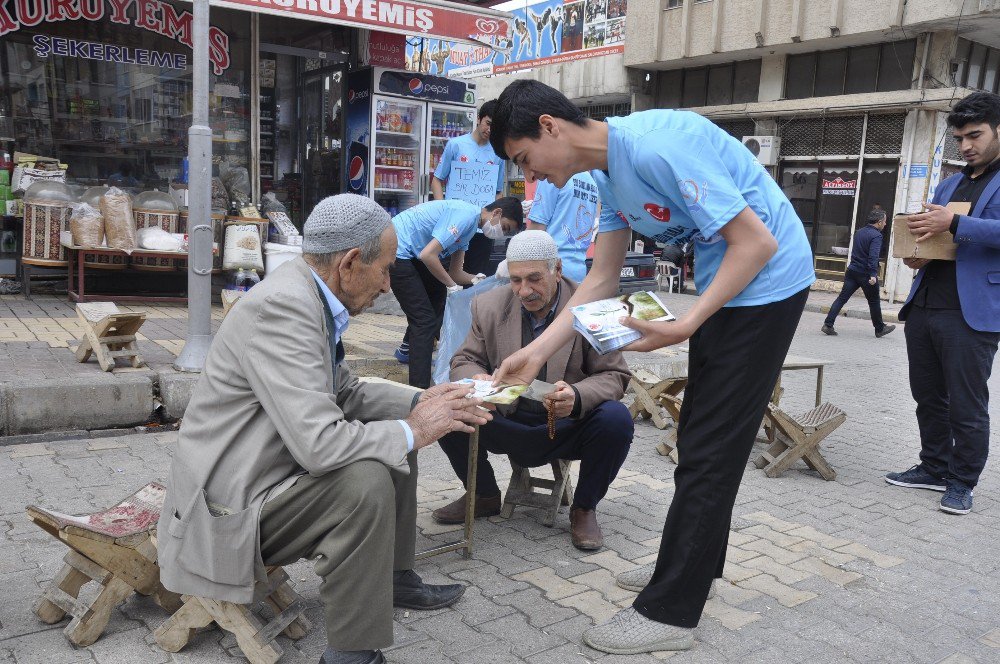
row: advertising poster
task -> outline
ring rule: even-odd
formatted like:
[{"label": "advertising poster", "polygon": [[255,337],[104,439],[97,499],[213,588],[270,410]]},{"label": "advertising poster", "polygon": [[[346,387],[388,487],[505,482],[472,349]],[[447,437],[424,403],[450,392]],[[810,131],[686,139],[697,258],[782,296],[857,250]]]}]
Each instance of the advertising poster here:
[{"label": "advertising poster", "polygon": [[514,18],[512,36],[492,40],[498,51],[488,46],[413,37],[406,39],[406,69],[455,78],[469,78],[504,73],[547,65],[624,52],[626,0],[543,0],[511,11]]}]

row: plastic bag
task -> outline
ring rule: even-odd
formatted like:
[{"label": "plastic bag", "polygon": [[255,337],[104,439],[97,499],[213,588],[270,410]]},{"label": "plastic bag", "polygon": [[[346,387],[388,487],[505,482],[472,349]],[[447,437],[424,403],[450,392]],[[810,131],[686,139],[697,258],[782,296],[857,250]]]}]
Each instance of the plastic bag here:
[{"label": "plastic bag", "polygon": [[287,208],[279,201],[278,201],[274,192],[266,192],[262,198],[261,203],[261,211],[265,214],[273,212],[279,212],[287,215]]},{"label": "plastic bag", "polygon": [[230,206],[230,201],[224,183],[220,177],[213,177],[211,183],[211,208],[215,211],[220,211],[224,213],[228,211]]},{"label": "plastic bag", "polygon": [[182,247],[183,242],[170,233],[159,227],[154,227],[150,228],[144,228],[138,231],[138,240],[139,246],[145,249],[160,251],[180,251]]},{"label": "plastic bag", "polygon": [[72,213],[70,219],[70,228],[74,245],[86,248],[96,248],[103,245],[105,236],[104,219],[99,210],[86,203],[79,203],[72,206]]},{"label": "plastic bag", "polygon": [[451,359],[464,343],[472,326],[471,303],[475,297],[494,288],[507,286],[509,282],[490,276],[471,287],[448,297],[444,314],[432,376],[436,385],[449,381]]},{"label": "plastic bag", "polygon": [[252,189],[249,174],[246,168],[242,167],[231,167],[222,174],[222,180],[229,194],[231,201],[235,201],[240,209],[241,208],[251,204],[251,193]]},{"label": "plastic bag", "polygon": [[117,187],[112,187],[100,198],[100,210],[104,218],[104,225],[107,244],[109,248],[119,249],[129,253],[137,248],[136,228],[133,213],[131,196]]},{"label": "plastic bag", "polygon": [[264,267],[259,228],[256,224],[228,224],[225,229],[225,243],[223,257],[223,266],[224,270],[255,269],[263,272]]}]

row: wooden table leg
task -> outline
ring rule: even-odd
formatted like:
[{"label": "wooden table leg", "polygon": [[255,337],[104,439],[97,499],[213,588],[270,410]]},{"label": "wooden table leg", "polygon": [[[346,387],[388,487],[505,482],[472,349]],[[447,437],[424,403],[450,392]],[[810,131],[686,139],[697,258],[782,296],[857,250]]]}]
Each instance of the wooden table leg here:
[{"label": "wooden table leg", "polygon": [[470,436],[470,445],[466,484],[467,488],[466,511],[464,530],[464,540],[466,545],[463,555],[466,559],[471,558],[473,542],[473,529],[475,516],[477,481],[478,459],[480,428],[477,424],[474,431]]},{"label": "wooden table leg", "polygon": [[821,405],[822,401],[823,378],[824,376],[824,368],[821,364],[821,366],[817,367],[817,374],[816,395],[815,404],[817,407]]}]

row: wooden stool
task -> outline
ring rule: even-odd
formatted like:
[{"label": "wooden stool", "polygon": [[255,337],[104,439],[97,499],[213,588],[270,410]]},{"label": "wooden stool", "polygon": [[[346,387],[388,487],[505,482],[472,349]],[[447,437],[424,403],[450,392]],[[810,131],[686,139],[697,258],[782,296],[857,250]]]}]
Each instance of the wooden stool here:
[{"label": "wooden stool", "polygon": [[819,473],[825,480],[835,480],[836,473],[821,454],[819,448],[819,443],[846,420],[846,415],[842,410],[830,403],[824,403],[801,415],[793,418],[772,403],[768,407],[768,416],[772,424],[775,439],[771,446],[754,461],[756,467],[762,469],[768,477],[777,477],[799,459],[803,459],[808,466]]},{"label": "wooden stool", "polygon": [[285,572],[280,566],[268,567],[267,583],[257,583],[254,596],[263,596],[275,615],[267,624],[263,624],[250,610],[250,606],[190,595],[182,596],[183,606],[153,633],[158,646],[168,652],[178,652],[187,645],[197,630],[213,623],[234,635],[242,652],[252,664],[273,664],[283,655],[283,648],[274,640],[281,633],[293,640],[304,638],[311,626],[304,615],[305,603],[293,589]]},{"label": "wooden stool", "polygon": [[664,412],[665,405],[659,400],[665,395],[675,397],[686,387],[687,379],[674,377],[663,379],[658,378],[648,370],[640,368],[633,370],[633,377],[630,381],[628,389],[634,396],[633,402],[629,407],[629,411],[633,418],[652,419],[653,424],[661,430],[670,427],[669,412]]},{"label": "wooden stool", "polygon": [[[531,476],[528,468],[521,467],[511,460],[512,474],[500,514],[504,518],[510,518],[516,505],[530,506],[543,509],[542,524],[551,528],[561,505],[571,505],[573,491],[570,475],[571,460],[559,459],[551,463],[554,479],[550,480]],[[533,491],[537,487],[548,491]]]},{"label": "wooden stool", "polygon": [[115,304],[110,302],[82,303],[76,305],[77,314],[84,326],[85,332],[76,351],[77,362],[86,362],[93,353],[96,357],[102,370],[109,371],[115,366],[115,358],[123,358],[129,361],[134,369],[142,366],[144,362],[137,348],[135,334],[145,321],[145,313],[121,313]]},{"label": "wooden stool", "polygon": [[[28,517],[38,526],[64,542],[71,549],[64,558],[65,565],[34,607],[35,614],[45,623],[52,624],[60,621],[68,612],[73,618],[64,631],[68,639],[77,646],[89,646],[99,638],[108,623],[112,610],[134,592],[152,597],[155,602],[168,611],[175,611],[181,604],[179,596],[164,589],[160,583],[155,544],[151,541],[149,529],[157,524],[165,492],[164,486],[151,482],[110,509],[87,515],[73,516],[32,506],[27,507]],[[79,599],[80,588],[91,581],[98,583],[102,591],[89,603]]]}]

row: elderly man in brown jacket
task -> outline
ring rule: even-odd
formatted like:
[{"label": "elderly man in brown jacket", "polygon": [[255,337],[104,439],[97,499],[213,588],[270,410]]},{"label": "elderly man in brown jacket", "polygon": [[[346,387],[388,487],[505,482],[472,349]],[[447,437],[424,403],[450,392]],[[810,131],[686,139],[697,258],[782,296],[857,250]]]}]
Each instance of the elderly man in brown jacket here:
[{"label": "elderly man in brown jacket", "polygon": [[[525,467],[543,466],[557,459],[581,459],[580,474],[570,512],[572,544],[581,550],[596,550],[604,544],[595,510],[627,456],[633,436],[633,422],[627,408],[620,402],[631,373],[619,351],[601,356],[579,335],[570,343],[551,358],[538,378],[556,385],[559,389],[545,398],[557,419],[555,440],[548,436],[546,405],[523,398],[513,407],[502,408],[491,423],[481,428],[476,517],[499,514],[502,498],[486,453],[508,454],[511,460]],[[565,306],[577,285],[562,275],[558,250],[552,238],[544,231],[532,230],[519,233],[508,242],[507,261],[511,288],[497,288],[479,296],[472,302],[472,326],[464,344],[451,361],[451,379],[485,379],[504,359],[536,338]],[[455,432],[440,441],[457,475],[464,480],[468,461],[468,434]],[[465,497],[432,513],[436,521],[455,524],[465,519]]]},{"label": "elderly man in brown jacket", "polygon": [[408,387],[359,382],[345,364],[341,337],[350,320],[389,289],[388,270],[396,254],[396,236],[387,213],[370,199],[347,194],[321,200],[304,224],[303,257],[283,265],[239,300],[219,329],[186,412],[173,461],[158,533],[159,561],[163,586],[176,592],[247,604],[254,597],[255,581],[264,580],[264,565],[285,565],[303,558],[315,559],[329,642],[322,664],[378,664],[385,661],[379,649],[393,643],[392,605],[420,609],[441,608],[459,599],[464,587],[426,585],[413,570],[416,502],[416,452],[448,432],[467,431],[491,418],[465,388],[445,384],[420,393]]}]

